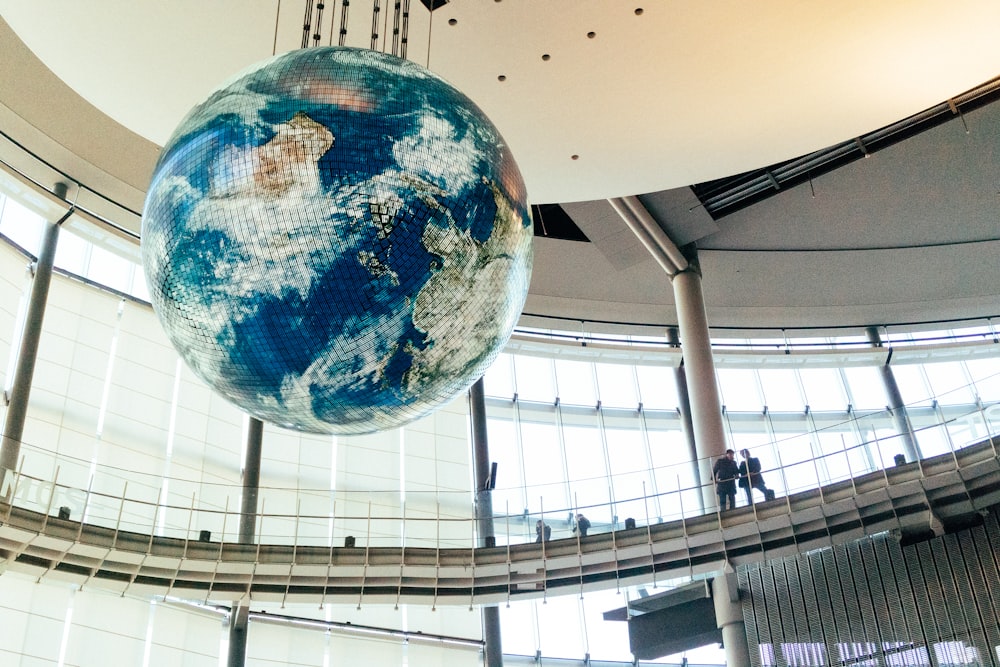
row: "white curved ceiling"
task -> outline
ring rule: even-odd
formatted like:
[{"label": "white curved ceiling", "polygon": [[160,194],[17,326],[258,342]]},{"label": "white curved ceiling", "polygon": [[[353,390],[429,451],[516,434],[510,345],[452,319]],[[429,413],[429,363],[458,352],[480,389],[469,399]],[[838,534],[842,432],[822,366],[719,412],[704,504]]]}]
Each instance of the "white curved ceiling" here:
[{"label": "white curved ceiling", "polygon": [[[833,2],[714,0],[706,3],[687,0],[455,0],[431,13],[417,0],[411,0],[408,57],[438,72],[477,102],[501,129],[521,166],[532,203],[591,200],[666,189],[730,175],[800,155],[864,133],[931,106],[1000,73],[1000,4],[994,0],[840,0]],[[36,2],[0,0],[1,15],[46,66],[90,103],[131,130],[161,146],[186,111],[222,81],[249,64],[301,45],[305,2],[232,0],[151,2],[108,0]],[[349,7],[348,44],[369,46],[373,2],[354,0]],[[340,24],[341,2],[327,2],[320,29],[324,45]],[[382,40],[391,24],[392,2],[382,1]]]},{"label": "white curved ceiling", "polygon": [[[522,324],[565,329],[655,331],[676,320],[671,282],[609,206],[606,198],[636,194],[661,202],[669,220],[697,242],[709,321],[713,326],[774,328],[907,323],[1000,316],[1000,102],[980,107],[871,155],[713,222],[687,185],[759,168],[846,141],[939,104],[1000,75],[1000,1],[842,0],[831,2],[714,0],[703,2],[672,0],[453,0],[430,14],[419,0],[411,0],[408,57],[443,75],[483,107],[511,144],[535,204],[560,203],[586,233],[591,243],[537,237],[535,267]],[[132,211],[116,217],[114,205],[83,188],[81,205],[139,232],[138,214],[160,145],[187,110],[226,78],[255,61],[301,46],[305,0],[135,2],[131,0],[0,1],[0,159],[11,165],[10,142],[20,144],[79,183]],[[369,47],[373,0],[351,1],[347,44]],[[326,2],[320,44],[339,28],[342,1]],[[390,26],[393,1],[380,0]]]}]

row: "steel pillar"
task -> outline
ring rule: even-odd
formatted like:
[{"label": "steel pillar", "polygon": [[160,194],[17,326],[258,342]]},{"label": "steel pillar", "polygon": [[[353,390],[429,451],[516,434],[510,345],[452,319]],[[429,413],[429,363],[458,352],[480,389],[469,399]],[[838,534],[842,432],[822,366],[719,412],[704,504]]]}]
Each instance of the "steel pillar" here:
[{"label": "steel pillar", "polygon": [[[256,538],[255,532],[259,490],[260,468],[262,453],[263,421],[250,416],[247,430],[245,452],[242,471],[242,493],[239,529],[239,542],[245,544],[253,543]],[[242,601],[236,601],[230,612],[229,637],[229,648],[227,667],[244,667],[246,659],[246,649],[248,633],[249,604]]]},{"label": "steel pillar", "polygon": [[[918,461],[920,456],[913,429],[897,382],[890,364],[891,350],[886,363],[879,367],[880,373],[889,404],[890,411],[897,431],[900,435],[903,452],[908,462]],[[873,347],[879,348],[883,346],[877,327],[872,326],[866,329],[867,336]]]},{"label": "steel pillar", "polygon": [[[475,509],[480,547],[495,546],[495,539],[491,491],[494,483],[489,457],[484,387],[484,382],[481,377],[470,389],[470,405],[474,459],[474,474],[476,486],[476,505]],[[503,667],[502,640],[500,627],[499,608],[494,605],[482,605],[481,610],[484,644],[484,667]]]},{"label": "steel pillar", "polygon": [[742,609],[739,599],[739,592],[735,574],[730,572],[717,575],[712,581],[712,593],[717,627],[721,629],[727,667],[749,667],[750,663],[749,646]]},{"label": "steel pillar", "polygon": [[682,249],[689,261],[687,267],[673,276],[672,281],[678,320],[678,326],[683,355],[687,390],[689,395],[691,418],[700,473],[698,482],[702,485],[702,494],[705,506],[712,507],[717,501],[712,476],[713,459],[725,454],[726,442],[708,326],[707,316],[701,284],[701,272],[697,260],[697,253],[692,243]]},{"label": "steel pillar", "polygon": [[[5,418],[2,442],[0,446],[0,480],[9,471],[16,472],[38,349],[61,225],[74,213],[75,209],[71,208],[57,221],[46,224],[38,256],[34,265],[33,278],[17,360],[14,371],[11,393]],[[65,199],[69,187],[62,183],[57,183],[54,188],[55,195],[61,199]]]},{"label": "steel pillar", "polygon": [[246,651],[249,613],[249,606],[236,602],[230,613],[229,634],[229,646],[227,660],[227,667],[244,667],[246,663]]},{"label": "steel pillar", "polygon": [[246,441],[245,456],[242,473],[242,497],[239,530],[239,543],[252,543],[255,539],[255,527],[258,504],[260,469],[262,451],[263,421],[250,416]]},{"label": "steel pillar", "polygon": [[[698,453],[693,428],[691,412],[691,404],[687,384],[685,367],[683,360],[674,371],[676,390],[678,396],[682,430],[687,447],[687,451],[692,470],[692,478],[695,483],[700,483],[698,460]],[[667,337],[672,347],[680,347],[680,339],[678,330],[675,326],[667,329]],[[701,502],[701,509],[705,510],[703,493],[697,496]]]}]

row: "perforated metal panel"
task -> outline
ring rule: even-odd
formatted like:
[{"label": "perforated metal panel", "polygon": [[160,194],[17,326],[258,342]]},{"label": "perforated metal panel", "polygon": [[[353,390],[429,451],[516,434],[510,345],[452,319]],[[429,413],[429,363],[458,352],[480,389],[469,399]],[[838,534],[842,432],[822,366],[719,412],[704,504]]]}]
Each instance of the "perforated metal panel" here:
[{"label": "perforated metal panel", "polygon": [[884,606],[884,619],[880,616],[880,628],[889,628],[893,637],[909,637],[915,634],[907,629],[907,608],[913,609],[912,596],[900,592],[894,574],[893,556],[899,556],[898,551],[890,551],[885,540],[873,540],[872,542],[877,570],[882,592],[882,597],[880,601]]},{"label": "perforated metal panel", "polygon": [[[744,610],[744,615],[754,619],[760,619],[760,623],[746,623],[746,630],[749,644],[751,648],[750,657],[751,667],[763,667],[761,652],[752,649],[763,644],[771,645],[771,638],[768,627],[766,611],[762,608],[755,610],[755,606],[761,604],[761,591],[760,568],[753,568],[744,568],[738,571],[738,587],[742,591]],[[749,614],[746,612],[749,607]]]},{"label": "perforated metal panel", "polygon": [[1000,521],[990,513],[984,526],[904,547],[889,535],[872,536],[852,543],[780,560],[744,566],[739,573],[752,666],[761,667],[840,665],[967,667],[975,665],[999,667],[1000,635]]},{"label": "perforated metal panel", "polygon": [[956,535],[949,535],[944,538],[946,553],[950,555],[949,565],[951,576],[950,581],[954,588],[950,598],[950,603],[959,608],[963,615],[964,626],[967,630],[970,643],[975,647],[978,654],[990,653],[990,644],[985,635],[982,623],[982,619],[971,583],[972,575],[966,561],[965,553],[961,546],[959,539]]},{"label": "perforated metal panel", "polygon": [[848,557],[848,567],[854,583],[854,598],[857,603],[858,613],[856,617],[860,620],[863,640],[866,645],[865,655],[873,651],[869,644],[877,644],[880,638],[871,599],[869,580],[872,574],[867,568],[871,566],[872,556],[865,558],[863,546],[870,546],[870,540],[865,540],[846,545],[846,550]]}]

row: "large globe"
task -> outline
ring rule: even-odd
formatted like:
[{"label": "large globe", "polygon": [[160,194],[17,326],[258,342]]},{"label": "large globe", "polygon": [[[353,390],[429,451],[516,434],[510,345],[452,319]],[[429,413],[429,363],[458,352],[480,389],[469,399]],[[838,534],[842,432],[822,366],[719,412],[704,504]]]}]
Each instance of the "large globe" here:
[{"label": "large globe", "polygon": [[531,227],[522,178],[498,131],[473,102],[437,76],[414,63],[369,50],[333,47],[302,50],[275,57],[233,78],[187,115],[161,153],[145,202],[142,235],[143,264],[154,309],[174,346],[199,378],[242,409],[264,421],[308,432],[356,435],[394,427],[424,416],[464,391],[484,373],[508,339],[525,300],[531,269]]}]

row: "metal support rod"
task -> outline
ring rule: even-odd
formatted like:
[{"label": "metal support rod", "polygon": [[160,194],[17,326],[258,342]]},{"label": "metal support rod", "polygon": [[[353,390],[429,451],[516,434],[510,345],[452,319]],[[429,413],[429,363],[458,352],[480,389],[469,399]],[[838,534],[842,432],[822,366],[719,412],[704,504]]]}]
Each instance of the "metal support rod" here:
[{"label": "metal support rod", "polygon": [[609,199],[609,203],[652,256],[670,277],[688,268],[688,261],[662,228],[655,221],[637,197],[628,197]]},{"label": "metal support rod", "polygon": [[701,485],[703,500],[708,507],[716,504],[711,469],[713,459],[724,454],[726,447],[720,400],[710,340],[706,310],[702,291],[700,267],[697,261],[697,252],[692,243],[684,247],[689,262],[687,268],[671,277],[676,306],[687,388],[689,396],[692,425],[700,468],[700,478],[696,481]]},{"label": "metal support rod", "polygon": [[[71,207],[58,221],[46,225],[38,257],[34,269],[34,275],[12,384],[10,400],[5,418],[2,442],[0,446],[0,480],[8,470],[14,472],[17,467],[38,348],[61,225],[74,213],[75,209]],[[68,188],[64,183],[57,183],[54,188],[55,195],[60,199],[66,199]]]},{"label": "metal support rod", "polygon": [[[495,539],[491,490],[494,482],[489,457],[484,386],[484,382],[481,377],[470,388],[470,407],[474,456],[474,475],[476,487],[476,505],[475,510],[479,533],[479,547],[495,546]],[[483,605],[481,609],[485,658],[485,667],[502,667],[503,661],[499,611],[497,605]]]},{"label": "metal support rod", "polygon": [[[912,462],[920,459],[919,450],[917,446],[912,425],[896,379],[889,363],[891,352],[885,363],[879,367],[882,380],[895,426],[900,436],[906,460]],[[866,329],[867,336],[873,347],[879,348],[883,346],[877,327],[872,326]]]}]

